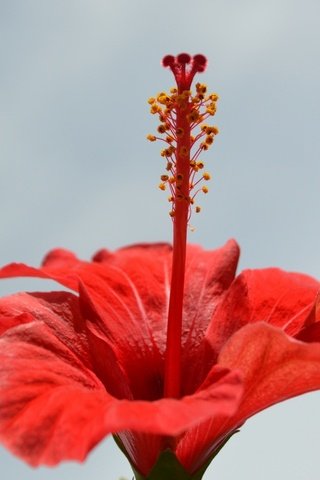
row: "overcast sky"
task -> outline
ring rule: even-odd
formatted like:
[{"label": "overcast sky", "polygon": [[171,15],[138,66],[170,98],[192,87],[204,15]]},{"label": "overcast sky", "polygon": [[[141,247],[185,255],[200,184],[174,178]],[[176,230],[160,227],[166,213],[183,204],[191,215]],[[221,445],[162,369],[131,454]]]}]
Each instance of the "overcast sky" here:
[{"label": "overcast sky", "polygon": [[[241,244],[242,254],[240,268],[275,266],[320,277],[319,234],[320,141],[319,136],[320,102],[320,2],[316,0],[161,0],[0,0],[0,203],[1,215],[0,264],[21,260],[36,266],[48,249],[58,246],[69,248],[85,259],[101,246],[112,248],[139,241],[171,240],[171,229],[166,196],[156,188],[163,169],[163,159],[158,155],[159,145],[147,143],[145,136],[156,129],[155,118],[149,115],[146,98],[173,85],[170,73],[160,67],[163,54],[186,52],[206,54],[209,60],[207,72],[200,78],[221,97],[216,122],[222,130],[214,146],[203,159],[213,178],[209,195],[201,199],[202,213],[191,220],[196,232],[189,234],[189,241],[212,249],[233,236]],[[320,436],[319,393],[312,393],[269,409],[248,422],[217,457],[206,476],[208,480],[260,479],[319,480],[320,474],[318,455]],[[32,470],[1,448],[0,463],[4,480],[46,480],[117,479],[121,474],[130,478],[130,468],[108,439],[94,451],[84,465],[66,464],[54,469]],[[53,286],[43,281],[1,281],[0,292],[4,294],[21,289],[47,289]]]}]

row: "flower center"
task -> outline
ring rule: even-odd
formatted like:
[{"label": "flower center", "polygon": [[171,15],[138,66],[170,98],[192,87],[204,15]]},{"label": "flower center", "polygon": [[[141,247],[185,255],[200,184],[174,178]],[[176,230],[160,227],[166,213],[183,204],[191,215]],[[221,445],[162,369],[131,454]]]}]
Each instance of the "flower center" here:
[{"label": "flower center", "polygon": [[[161,123],[158,127],[158,132],[164,137],[151,135],[146,136],[151,141],[159,140],[166,142],[166,148],[162,150],[161,155],[166,161],[166,173],[161,176],[161,182],[159,186],[161,190],[170,189],[170,195],[168,199],[172,206],[169,213],[173,222],[173,252],[171,282],[167,330],[167,340],[165,357],[164,396],[178,398],[181,393],[181,346],[185,270],[187,235],[187,230],[192,208],[194,204],[196,195],[201,191],[206,194],[209,190],[203,182],[210,180],[210,174],[206,172],[202,173],[204,166],[203,162],[199,159],[200,154],[211,146],[218,131],[217,127],[207,125],[203,123],[209,116],[213,116],[216,111],[217,94],[206,95],[207,89],[206,85],[197,82],[195,96],[190,89],[195,74],[205,70],[207,62],[205,56],[199,54],[192,57],[188,54],[182,53],[175,57],[169,54],[162,59],[163,66],[171,69],[176,81],[176,87],[172,88],[169,94],[164,92],[159,93],[156,98],[149,98],[152,114],[158,114]],[[200,212],[200,206],[194,206],[194,212]]]}]

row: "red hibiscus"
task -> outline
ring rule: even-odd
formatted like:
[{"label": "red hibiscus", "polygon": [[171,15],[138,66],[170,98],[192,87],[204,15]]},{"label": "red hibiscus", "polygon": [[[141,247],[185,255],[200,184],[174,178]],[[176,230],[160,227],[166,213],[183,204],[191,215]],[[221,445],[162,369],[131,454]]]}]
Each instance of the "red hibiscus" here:
[{"label": "red hibiscus", "polygon": [[187,228],[192,209],[199,214],[200,206],[193,206],[199,192],[208,193],[209,172],[200,173],[205,166],[199,156],[213,144],[219,128],[202,123],[216,113],[218,94],[207,94],[207,85],[197,82],[194,96],[190,89],[194,76],[206,69],[206,56],[184,54],[164,56],[163,65],[172,71],[178,86],[149,99],[152,114],[156,114],[161,122],[156,131],[165,138],[148,135],[150,141],[162,140],[168,147],[160,152],[166,163],[166,172],[161,177],[160,190],[169,189],[173,227],[173,248],[165,244],[138,245],[121,249],[113,253],[103,250],[95,255],[92,262],[83,262],[66,250],[56,250],[48,254],[41,269],[13,263],[0,270],[0,277],[33,276],[53,279],[74,292],[20,293],[0,300],[0,440],[15,453],[33,465],[53,465],[64,459],[83,460],[96,443],[111,432],[131,463],[137,480],[200,480],[208,464],[228,439],[250,416],[277,402],[320,387],[320,318],[317,297],[320,283],[304,275],[286,273],[276,269],[246,271],[234,279],[240,250],[233,240],[219,250],[207,252],[196,246],[187,246]]},{"label": "red hibiscus", "polygon": [[115,434],[137,474],[143,477],[150,474],[161,452],[171,450],[191,478],[201,471],[227,438],[252,415],[273,404],[302,393],[320,388],[320,317],[316,299],[320,284],[308,276],[284,272],[277,269],[247,270],[234,279],[238,256],[238,246],[231,240],[221,249],[207,252],[196,246],[188,246],[186,267],[182,337],[182,390],[180,398],[163,398],[167,316],[172,250],[167,244],[137,245],[121,249],[115,252],[101,251],[89,262],[80,261],[72,253],[61,250],[51,252],[40,269],[12,263],[0,270],[0,277],[32,276],[53,279],[75,292],[23,293],[0,299],[0,356],[1,360],[0,385],[0,440],[15,453],[33,465],[53,465],[65,459],[83,460],[91,449],[109,433]]}]

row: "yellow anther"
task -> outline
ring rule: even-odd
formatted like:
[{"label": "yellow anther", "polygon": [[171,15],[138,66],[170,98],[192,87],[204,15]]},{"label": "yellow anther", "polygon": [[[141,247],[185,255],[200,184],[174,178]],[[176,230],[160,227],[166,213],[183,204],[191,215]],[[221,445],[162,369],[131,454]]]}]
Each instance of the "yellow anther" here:
[{"label": "yellow anther", "polygon": [[169,176],[164,174],[165,175],[161,175],[161,177],[160,177],[162,182],[167,182],[169,178]]},{"label": "yellow anther", "polygon": [[156,137],[154,135],[148,134],[146,138],[150,141],[152,142],[156,141]]},{"label": "yellow anther", "polygon": [[174,151],[175,151],[175,147],[171,146],[168,147],[170,148],[164,149],[160,152],[160,153],[162,157],[171,157]]},{"label": "yellow anther", "polygon": [[174,177],[170,177],[168,181],[169,181],[170,184],[174,184],[176,182],[176,178]]},{"label": "yellow anther", "polygon": [[215,103],[211,103],[206,109],[206,112],[213,116],[216,112],[216,108],[217,108]]},{"label": "yellow anther", "polygon": [[208,129],[212,127],[207,126],[209,125],[204,124],[200,126],[202,132],[207,132]]},{"label": "yellow anther", "polygon": [[214,139],[213,135],[207,135],[205,142],[207,145],[211,145],[213,143]]},{"label": "yellow anther", "polygon": [[166,170],[169,171],[171,170],[173,165],[172,162],[167,162]]},{"label": "yellow anther", "polygon": [[190,167],[196,172],[198,172],[199,169],[196,162],[193,160],[191,160],[190,163]]},{"label": "yellow anther", "polygon": [[157,129],[158,132],[162,134],[165,133],[168,128],[166,124],[160,124]]},{"label": "yellow anther", "polygon": [[211,175],[207,172],[204,172],[203,175],[203,179],[207,181],[209,181],[211,179]]},{"label": "yellow anther", "polygon": [[203,141],[200,145],[201,149],[206,150],[208,150],[209,146],[204,142]]},{"label": "yellow anther", "polygon": [[202,192],[206,194],[207,194],[209,190],[208,187],[204,186],[202,188]]},{"label": "yellow anther", "polygon": [[161,112],[161,108],[158,106],[160,105],[158,105],[154,103],[153,105],[152,103],[150,110],[151,114],[155,114]]},{"label": "yellow anther", "polygon": [[216,93],[212,93],[214,94],[209,95],[209,97],[208,97],[212,102],[216,102],[219,98],[218,94]]},{"label": "yellow anther", "polygon": [[157,98],[157,99],[160,104],[167,105],[170,101],[171,100],[170,97],[165,93],[160,94]]},{"label": "yellow anther", "polygon": [[156,99],[154,97],[150,97],[148,100],[148,103],[151,105],[155,103]]},{"label": "yellow anther", "polygon": [[198,161],[196,164],[197,168],[199,169],[203,169],[204,167],[204,163],[202,161]]},{"label": "yellow anther", "polygon": [[206,129],[204,130],[207,134],[208,135],[216,135],[220,132],[219,131],[218,127],[214,126],[206,126]]},{"label": "yellow anther", "polygon": [[192,206],[194,203],[194,199],[190,197],[189,198],[189,202]]},{"label": "yellow anther", "polygon": [[175,213],[172,209],[169,213],[170,216],[173,217],[175,216]]},{"label": "yellow anther", "polygon": [[173,202],[174,199],[173,196],[169,196],[168,198],[168,202]]},{"label": "yellow anther", "polygon": [[201,207],[200,206],[196,206],[195,208],[195,212],[198,213],[200,213],[201,209]]},{"label": "yellow anther", "polygon": [[166,136],[166,140],[169,144],[170,143],[174,141],[174,138],[170,136]]},{"label": "yellow anther", "polygon": [[171,89],[170,87],[170,91],[172,94],[176,94],[177,92],[177,88],[173,87]]},{"label": "yellow anther", "polygon": [[205,84],[197,83],[196,85],[196,89],[197,93],[201,93],[202,94],[206,93],[207,89],[207,85]]},{"label": "yellow anther", "polygon": [[166,185],[164,183],[160,183],[158,186],[159,189],[163,191],[166,190]]},{"label": "yellow anther", "polygon": [[190,123],[196,122],[199,118],[200,116],[198,111],[196,110],[192,111],[188,116],[188,119]]},{"label": "yellow anther", "polygon": [[181,156],[187,156],[188,154],[188,150],[186,146],[182,146],[180,149],[180,152],[179,152]]}]

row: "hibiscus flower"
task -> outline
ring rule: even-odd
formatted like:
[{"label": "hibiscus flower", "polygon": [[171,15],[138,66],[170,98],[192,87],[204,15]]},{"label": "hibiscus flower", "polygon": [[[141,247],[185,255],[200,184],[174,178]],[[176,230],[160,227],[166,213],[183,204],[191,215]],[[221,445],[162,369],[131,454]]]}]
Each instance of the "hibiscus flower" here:
[{"label": "hibiscus flower", "polygon": [[54,280],[69,289],[50,293],[21,293],[0,299],[0,441],[14,453],[32,465],[54,465],[63,460],[83,460],[93,447],[107,435],[111,433],[132,466],[137,480],[200,480],[210,462],[230,437],[255,413],[285,399],[320,388],[320,345],[319,282],[305,275],[285,272],[278,269],[248,270],[235,277],[240,249],[233,239],[220,249],[207,252],[198,246],[187,245],[187,228],[192,209],[198,213],[200,208],[195,202],[201,192],[208,193],[206,182],[211,178],[199,156],[212,145],[218,129],[203,122],[216,111],[217,94],[206,95],[206,85],[197,83],[195,96],[189,91],[194,75],[205,70],[206,60],[203,55],[180,54],[176,58],[168,54],[162,63],[171,69],[178,85],[169,94],[162,92],[149,100],[151,112],[159,117],[158,133],[165,138],[149,135],[149,141],[163,140],[167,147],[160,153],[165,160],[166,173],[161,176],[160,190],[170,190],[173,244],[139,244],[113,251],[100,250],[89,263],[78,259],[73,253],[60,249],[50,252],[39,269],[22,264],[11,264],[0,269],[0,278],[27,276]]},{"label": "hibiscus flower", "polygon": [[89,262],[80,261],[72,253],[62,250],[51,251],[39,269],[20,264],[10,264],[0,271],[0,277],[30,276],[53,279],[75,292],[21,293],[0,299],[1,365],[0,380],[0,440],[16,454],[33,465],[53,465],[65,459],[83,460],[91,449],[108,434],[113,433],[132,465],[138,478],[152,478],[152,468],[156,473],[158,456],[172,453],[188,476],[166,476],[162,478],[200,478],[206,466],[222,445],[250,416],[275,403],[320,387],[320,330],[320,318],[316,300],[319,283],[308,276],[273,269],[247,270],[234,279],[238,258],[238,246],[230,240],[224,247],[213,251],[206,251],[196,246],[189,246],[187,252],[182,335],[182,389],[180,399],[163,398],[167,316],[172,256],[172,247],[165,244],[136,245],[113,252],[101,251]]}]

